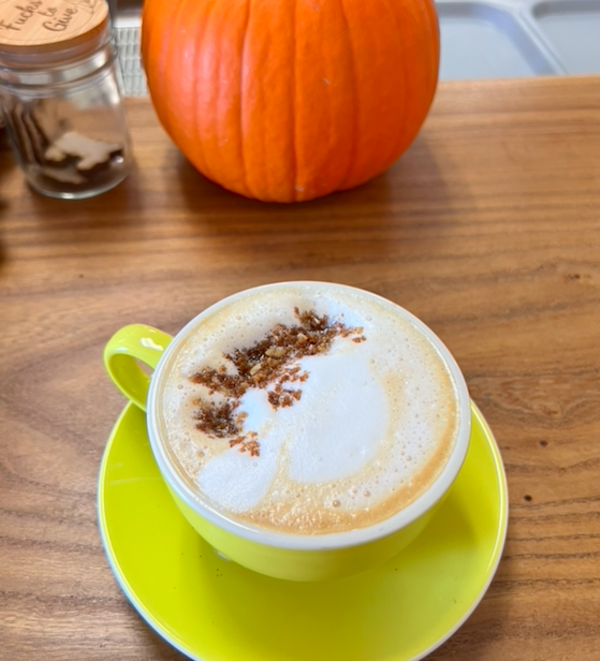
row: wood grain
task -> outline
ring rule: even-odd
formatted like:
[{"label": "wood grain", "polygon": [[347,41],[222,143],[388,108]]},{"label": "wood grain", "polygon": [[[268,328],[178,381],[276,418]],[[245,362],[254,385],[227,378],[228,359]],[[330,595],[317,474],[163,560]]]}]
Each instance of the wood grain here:
[{"label": "wood grain", "polygon": [[138,168],[121,187],[92,200],[69,203],[42,198],[27,189],[4,144],[0,153],[0,318],[2,322],[0,394],[0,659],[57,661],[74,658],[166,661],[183,658],[145,626],[118,589],[104,557],[97,530],[95,504],[97,474],[105,441],[124,402],[103,373],[100,352],[113,331],[129,322],[146,322],[173,333],[206,306],[228,294],[253,285],[288,279],[324,279],[360,286],[399,302],[430,325],[454,353],[466,376],[470,391],[495,432],[507,468],[511,509],[507,546],[495,581],[470,620],[430,659],[482,661],[588,661],[598,656],[600,638],[600,77],[441,84],[427,123],[410,149],[386,174],[358,189],[297,206],[265,205],[227,193],[195,172],[165,137],[146,99],[127,104]]}]

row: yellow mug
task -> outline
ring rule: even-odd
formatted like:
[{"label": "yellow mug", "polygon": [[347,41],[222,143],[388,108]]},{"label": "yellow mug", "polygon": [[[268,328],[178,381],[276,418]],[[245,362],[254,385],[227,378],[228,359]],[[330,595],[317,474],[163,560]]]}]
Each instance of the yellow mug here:
[{"label": "yellow mug", "polygon": [[[272,577],[298,581],[326,580],[358,573],[392,557],[413,540],[426,526],[450,489],[465,459],[469,445],[471,417],[469,394],[462,373],[449,351],[430,329],[403,308],[372,293],[333,283],[294,282],[267,285],[233,295],[208,308],[193,319],[173,338],[160,330],[141,324],[129,325],[117,331],[107,344],[104,351],[104,363],[110,377],[125,396],[146,412],[148,436],[157,465],[178,508],[193,527],[218,553],[247,568]],[[343,532],[313,535],[292,534],[265,529],[235,520],[204,499],[197,489],[191,488],[167,452],[156,417],[156,408],[161,374],[170,364],[169,358],[177,352],[184,339],[222,308],[233,304],[242,297],[291,286],[313,290],[315,285],[356,292],[375,299],[406,319],[428,339],[442,358],[451,376],[457,397],[459,422],[454,448],[441,473],[425,492],[406,507],[381,523]],[[152,378],[141,368],[138,360],[154,370]]]}]

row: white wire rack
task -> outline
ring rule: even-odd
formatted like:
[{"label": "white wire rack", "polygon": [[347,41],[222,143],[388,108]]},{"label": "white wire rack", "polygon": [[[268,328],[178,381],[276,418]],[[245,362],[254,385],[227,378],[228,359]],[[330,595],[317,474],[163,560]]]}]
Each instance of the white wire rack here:
[{"label": "white wire rack", "polygon": [[140,31],[139,26],[133,25],[117,25],[114,29],[115,39],[124,88],[124,93],[126,97],[145,96],[148,94],[145,77],[141,64],[140,53]]}]

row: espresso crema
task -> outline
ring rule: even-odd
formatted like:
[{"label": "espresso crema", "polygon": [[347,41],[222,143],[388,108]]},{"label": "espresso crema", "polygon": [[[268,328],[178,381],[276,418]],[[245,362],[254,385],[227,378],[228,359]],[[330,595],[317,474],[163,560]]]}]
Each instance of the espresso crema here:
[{"label": "espresso crema", "polygon": [[207,504],[234,520],[289,534],[324,534],[362,528],[382,521],[409,505],[437,479],[454,447],[459,427],[458,396],[449,370],[435,346],[403,312],[388,302],[358,290],[319,283],[302,283],[246,292],[218,308],[189,329],[161,372],[157,409],[160,432],[169,456],[185,479]]}]

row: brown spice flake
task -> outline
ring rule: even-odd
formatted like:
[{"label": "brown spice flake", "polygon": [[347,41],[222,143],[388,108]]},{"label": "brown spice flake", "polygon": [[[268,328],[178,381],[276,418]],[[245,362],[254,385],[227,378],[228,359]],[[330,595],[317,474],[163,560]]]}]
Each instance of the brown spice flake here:
[{"label": "brown spice flake", "polygon": [[248,452],[252,456],[259,456],[259,444],[256,439],[257,435],[253,432],[249,432],[247,437],[242,436],[238,436],[228,441],[229,447],[240,446],[239,451],[242,452]]},{"label": "brown spice flake", "polygon": [[275,409],[292,406],[294,402],[300,400],[302,392],[301,390],[283,390],[279,384],[276,388],[268,393],[268,400]]},{"label": "brown spice flake", "polygon": [[242,451],[247,451],[252,456],[258,457],[260,454],[260,447],[258,441],[254,440],[244,442]]},{"label": "brown spice flake", "polygon": [[306,382],[309,374],[296,363],[303,357],[327,353],[336,337],[350,338],[357,343],[365,341],[362,327],[351,328],[338,321],[330,322],[327,315],[319,316],[312,310],[301,312],[295,307],[295,313],[298,323],[292,326],[277,323],[263,339],[248,348],[235,350],[224,357],[235,370],[228,370],[222,365],[217,368],[205,367],[191,378],[191,382],[207,387],[210,396],[217,392],[227,398],[225,403],[201,399],[196,402],[197,409],[194,414],[197,428],[213,438],[227,439],[230,447],[239,446],[241,452],[247,452],[252,456],[260,456],[260,445],[254,432],[245,432],[243,428],[248,414],[237,411],[242,397],[249,388],[269,389],[268,400],[275,409],[291,406],[301,398],[302,391],[298,389],[283,389],[283,383]]},{"label": "brown spice flake", "polygon": [[233,417],[234,405],[228,402],[221,404],[199,400],[197,403],[197,409],[195,412],[196,428],[216,438],[226,438],[237,433],[237,426]]}]

